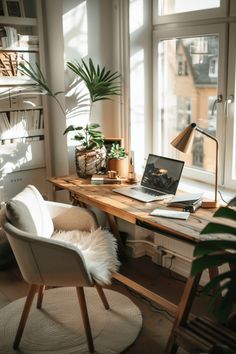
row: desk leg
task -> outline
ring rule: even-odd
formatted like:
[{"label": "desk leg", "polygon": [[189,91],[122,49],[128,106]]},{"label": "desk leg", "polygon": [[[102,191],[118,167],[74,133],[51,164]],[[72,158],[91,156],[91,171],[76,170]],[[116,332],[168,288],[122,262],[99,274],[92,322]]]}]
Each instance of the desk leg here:
[{"label": "desk leg", "polygon": [[126,254],[124,245],[121,238],[119,230],[115,216],[112,215],[108,213],[106,213],[107,218],[109,223],[110,228],[112,232],[116,238],[118,243],[118,246],[119,254],[122,259],[126,257]]}]

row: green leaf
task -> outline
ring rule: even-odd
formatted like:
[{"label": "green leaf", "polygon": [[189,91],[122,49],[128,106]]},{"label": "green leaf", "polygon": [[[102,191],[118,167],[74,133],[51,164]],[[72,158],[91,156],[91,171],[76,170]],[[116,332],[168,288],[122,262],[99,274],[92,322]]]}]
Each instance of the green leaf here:
[{"label": "green leaf", "polygon": [[221,217],[231,219],[236,221],[236,210],[231,209],[231,208],[226,207],[222,207],[220,208],[215,212],[214,217]]},{"label": "green leaf", "polygon": [[191,272],[192,275],[196,275],[197,274],[205,269],[209,269],[208,268],[221,265],[225,263],[231,263],[236,264],[236,258],[234,254],[228,253],[226,254],[214,255],[204,256],[200,258],[195,259],[192,263],[192,267]]},{"label": "green leaf", "polygon": [[100,125],[96,123],[92,123],[90,124],[89,124],[88,128],[91,129],[95,129],[99,127],[100,127]]},{"label": "green leaf", "polygon": [[226,233],[236,235],[236,228],[227,225],[216,223],[210,222],[201,232],[201,234],[218,233]]},{"label": "green leaf", "polygon": [[228,206],[236,206],[236,197],[234,197],[228,204]]},{"label": "green leaf", "polygon": [[212,279],[204,286],[203,291],[208,294],[211,289],[216,287],[219,286],[222,281],[222,280],[229,279],[233,276],[231,275],[235,275],[236,274],[232,271],[228,271],[228,272],[223,273],[219,275]]},{"label": "green leaf", "polygon": [[199,242],[195,247],[194,252],[194,256],[196,257],[209,254],[209,253],[221,250],[227,249],[236,250],[236,242],[231,240],[207,240],[205,241]]},{"label": "green leaf", "polygon": [[64,135],[71,131],[75,131],[75,127],[73,125],[69,125],[71,126],[68,126],[65,130],[63,134]]}]

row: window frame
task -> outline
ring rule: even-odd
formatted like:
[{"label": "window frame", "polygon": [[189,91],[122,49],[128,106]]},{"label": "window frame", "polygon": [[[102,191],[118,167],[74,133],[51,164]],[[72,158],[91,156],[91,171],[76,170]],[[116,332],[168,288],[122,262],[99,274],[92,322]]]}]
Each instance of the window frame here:
[{"label": "window frame", "polygon": [[[187,22],[198,19],[198,20],[209,19],[213,19],[217,18],[224,17],[227,15],[229,7],[229,1],[227,0],[220,0],[220,7],[218,8],[205,9],[201,10],[191,11],[186,12],[159,16],[158,13],[158,0],[153,0],[153,21],[154,25],[157,24],[178,23],[182,23]],[[236,4],[234,5],[233,6],[233,14],[236,14]]]},{"label": "window frame", "polygon": [[[163,154],[161,138],[161,123],[158,116],[159,109],[158,106],[158,80],[157,76],[158,70],[158,45],[160,41],[176,38],[198,37],[202,35],[219,35],[219,54],[218,77],[218,94],[222,94],[225,98],[226,96],[225,78],[227,66],[226,54],[227,24],[206,24],[199,26],[197,21],[191,26],[187,26],[178,24],[172,27],[168,26],[162,26],[154,29],[153,34],[153,51],[154,91],[154,101],[153,136],[153,145],[154,153]],[[219,175],[219,184],[224,184],[223,157],[225,154],[225,146],[222,145],[225,135],[225,128],[223,119],[219,118],[223,116],[223,106],[221,103],[217,108],[217,130],[216,135],[220,142],[220,150]],[[199,170],[192,167],[185,166],[183,173],[183,176],[187,178],[194,179],[207,183],[214,184],[214,173]]]}]

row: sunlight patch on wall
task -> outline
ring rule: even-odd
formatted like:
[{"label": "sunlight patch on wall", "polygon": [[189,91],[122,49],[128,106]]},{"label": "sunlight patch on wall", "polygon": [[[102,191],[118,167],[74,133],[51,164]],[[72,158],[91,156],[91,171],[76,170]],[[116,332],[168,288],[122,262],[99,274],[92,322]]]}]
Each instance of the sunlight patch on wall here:
[{"label": "sunlight patch on wall", "polygon": [[130,65],[131,76],[130,77],[130,96],[131,118],[131,148],[134,152],[135,173],[142,173],[143,169],[144,159],[144,155],[145,147],[144,149],[145,134],[144,107],[145,94],[144,89],[144,50],[142,49],[131,56]]},{"label": "sunlight patch on wall", "polygon": [[143,25],[143,5],[143,0],[130,0],[130,13],[129,22],[130,20],[129,26],[130,34],[131,34]]},{"label": "sunlight patch on wall", "polygon": [[63,29],[65,41],[65,45],[68,49],[64,51],[69,53],[69,50],[74,49],[79,53],[80,57],[85,57],[88,53],[88,29],[87,10],[86,1],[83,1],[78,5],[74,7],[63,15]]}]

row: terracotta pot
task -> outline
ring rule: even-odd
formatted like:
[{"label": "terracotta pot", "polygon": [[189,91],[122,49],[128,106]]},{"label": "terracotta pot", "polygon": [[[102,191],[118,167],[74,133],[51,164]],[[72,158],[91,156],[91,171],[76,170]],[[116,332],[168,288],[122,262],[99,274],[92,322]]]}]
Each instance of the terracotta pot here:
[{"label": "terracotta pot", "polygon": [[116,171],[118,175],[118,176],[123,177],[127,177],[128,173],[128,158],[126,157],[127,158],[113,159],[108,159],[108,170],[112,171]]},{"label": "terracotta pot", "polygon": [[78,147],[75,148],[75,153],[76,171],[78,176],[81,177],[87,177],[106,169],[106,148],[103,146],[102,148],[98,148],[93,150],[85,150]]}]

